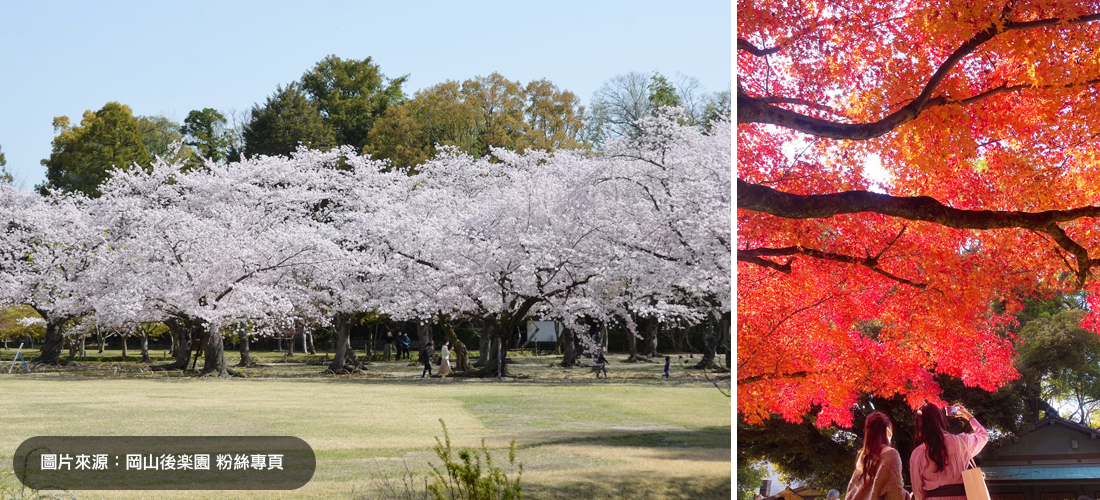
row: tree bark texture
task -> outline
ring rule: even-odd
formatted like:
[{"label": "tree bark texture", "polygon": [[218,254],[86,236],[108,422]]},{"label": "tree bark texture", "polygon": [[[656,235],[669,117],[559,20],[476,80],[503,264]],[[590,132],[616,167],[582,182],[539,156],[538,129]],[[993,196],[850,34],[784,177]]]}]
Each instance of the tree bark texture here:
[{"label": "tree bark texture", "polygon": [[47,319],[46,328],[46,332],[39,356],[32,361],[35,363],[42,364],[55,365],[61,363],[61,354],[63,346],[63,336],[62,325],[65,319],[51,318],[40,311],[38,311],[40,315]]},{"label": "tree bark texture", "polygon": [[192,349],[192,340],[193,332],[189,322],[184,322],[175,318],[164,321],[169,330],[176,339],[177,346],[174,355],[174,361],[170,363],[151,367],[154,370],[186,370],[190,361],[190,357]]},{"label": "tree bark texture", "polygon": [[240,341],[239,350],[241,358],[237,366],[240,367],[253,367],[257,365],[252,359],[250,355],[250,333],[246,331],[242,331],[240,334]]},{"label": "tree bark texture", "polygon": [[199,375],[210,375],[218,377],[226,377],[230,375],[224,354],[224,336],[218,331],[210,331],[207,325],[202,325],[198,328],[205,330],[206,336],[206,340],[203,348],[204,364]]},{"label": "tree bark texture", "polygon": [[644,342],[642,352],[646,357],[653,357],[657,356],[658,336],[658,331],[660,324],[659,320],[656,318],[644,318]]},{"label": "tree bark texture", "polygon": [[151,360],[149,356],[148,345],[148,332],[146,327],[142,326],[141,337],[141,349],[142,363],[151,363]]},{"label": "tree bark texture", "polygon": [[358,358],[353,349],[350,342],[350,336],[351,318],[345,315],[341,315],[336,322],[336,338],[334,342],[334,358],[326,370],[335,373],[354,373],[359,372],[362,368],[362,361]]},{"label": "tree bark texture", "polygon": [[562,338],[561,343],[563,354],[562,367],[571,367],[575,365],[577,360],[577,353],[575,333],[573,328],[565,327],[562,332]]},{"label": "tree bark texture", "polygon": [[456,354],[456,361],[454,369],[457,371],[467,371],[471,369],[469,361],[468,351],[465,345],[457,336],[452,325],[448,322],[444,321],[439,321],[447,337],[451,344],[453,352]]}]

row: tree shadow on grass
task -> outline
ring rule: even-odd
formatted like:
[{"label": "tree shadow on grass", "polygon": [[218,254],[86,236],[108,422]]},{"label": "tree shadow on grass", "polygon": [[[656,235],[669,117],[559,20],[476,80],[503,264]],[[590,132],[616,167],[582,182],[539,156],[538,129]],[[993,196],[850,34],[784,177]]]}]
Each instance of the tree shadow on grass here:
[{"label": "tree shadow on grass", "polygon": [[[592,432],[573,432],[559,438],[541,439],[535,438],[534,442],[518,445],[519,449],[535,448],[552,445],[584,445],[595,446],[649,448],[660,449],[660,458],[671,460],[715,461],[732,461],[731,426],[710,426],[687,430],[655,430],[651,429],[635,430],[611,430]],[[727,450],[727,453],[715,453],[715,450]]]}]

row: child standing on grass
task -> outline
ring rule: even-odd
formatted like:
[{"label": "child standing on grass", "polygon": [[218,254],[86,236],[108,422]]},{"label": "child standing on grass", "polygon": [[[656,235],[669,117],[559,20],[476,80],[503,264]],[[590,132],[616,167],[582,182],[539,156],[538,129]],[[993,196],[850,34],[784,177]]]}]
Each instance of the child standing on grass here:
[{"label": "child standing on grass", "polygon": [[671,359],[670,355],[665,357],[665,362],[664,369],[662,377],[665,378],[669,378],[670,374],[670,365]]}]

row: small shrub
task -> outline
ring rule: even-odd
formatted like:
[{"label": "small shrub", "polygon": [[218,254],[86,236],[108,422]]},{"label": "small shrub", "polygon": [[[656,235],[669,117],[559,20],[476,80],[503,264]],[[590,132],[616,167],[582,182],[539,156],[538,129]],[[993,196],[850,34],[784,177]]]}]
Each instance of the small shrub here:
[{"label": "small shrub", "polygon": [[442,468],[432,465],[432,472],[436,482],[427,487],[437,500],[522,500],[520,481],[523,467],[520,463],[514,480],[509,479],[509,473],[516,471],[515,452],[515,440],[510,441],[509,460],[510,469],[508,473],[493,465],[492,458],[483,438],[480,449],[465,448],[457,451],[453,450],[445,422],[440,419],[444,435],[443,442],[437,437],[435,451],[442,463]]}]

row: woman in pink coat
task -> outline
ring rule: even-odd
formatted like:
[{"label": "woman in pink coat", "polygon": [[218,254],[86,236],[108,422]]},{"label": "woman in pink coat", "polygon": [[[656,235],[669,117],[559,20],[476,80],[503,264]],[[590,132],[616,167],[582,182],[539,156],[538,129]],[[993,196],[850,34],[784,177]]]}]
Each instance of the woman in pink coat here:
[{"label": "woman in pink coat", "polygon": [[915,439],[916,446],[910,457],[910,474],[912,482],[912,494],[919,500],[930,498],[941,500],[966,500],[965,490],[962,483],[962,473],[968,466],[970,459],[979,453],[988,441],[988,434],[978,421],[962,406],[956,405],[957,412],[952,415],[969,420],[973,433],[952,434],[947,431],[945,412],[952,408],[944,409],[930,403],[923,406],[917,413]]}]

